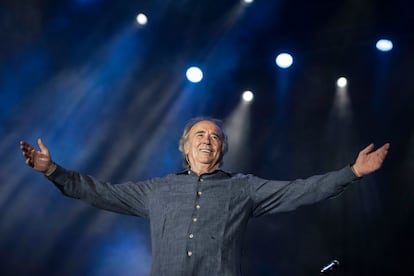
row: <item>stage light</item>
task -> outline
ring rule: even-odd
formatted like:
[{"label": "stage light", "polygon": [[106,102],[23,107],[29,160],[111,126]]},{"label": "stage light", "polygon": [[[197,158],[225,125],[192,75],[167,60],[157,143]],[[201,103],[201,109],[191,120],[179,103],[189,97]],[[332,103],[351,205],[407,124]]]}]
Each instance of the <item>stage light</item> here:
[{"label": "stage light", "polygon": [[136,20],[139,25],[146,25],[148,21],[148,19],[146,15],[142,13],[140,13],[136,16]]},{"label": "stage light", "polygon": [[186,72],[186,76],[189,81],[195,83],[196,83],[200,82],[203,78],[203,73],[201,69],[197,67],[190,67]]},{"label": "stage light", "polygon": [[293,63],[293,58],[290,54],[286,53],[282,53],[278,55],[275,60],[277,65],[281,68],[285,69],[290,67]]},{"label": "stage light", "polygon": [[376,46],[377,49],[383,52],[387,52],[391,50],[392,50],[393,46],[393,42],[387,39],[381,39],[377,41]]},{"label": "stage light", "polygon": [[251,102],[253,100],[254,96],[253,92],[248,90],[246,91],[244,91],[242,95],[242,97],[243,101],[247,102]]},{"label": "stage light", "polygon": [[336,81],[337,87],[342,88],[346,87],[347,85],[347,79],[344,77],[340,77],[339,79],[338,77],[337,83]]},{"label": "stage light", "polygon": [[242,0],[242,2],[246,4],[250,4],[254,2],[254,0]]}]

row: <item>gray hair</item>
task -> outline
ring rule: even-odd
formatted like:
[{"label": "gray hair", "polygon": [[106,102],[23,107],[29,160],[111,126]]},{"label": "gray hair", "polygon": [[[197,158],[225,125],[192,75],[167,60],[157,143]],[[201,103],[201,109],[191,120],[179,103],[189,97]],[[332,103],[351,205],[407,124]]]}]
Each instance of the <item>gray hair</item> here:
[{"label": "gray hair", "polygon": [[220,158],[219,163],[222,164],[224,154],[228,151],[228,140],[227,136],[224,132],[222,127],[223,123],[221,120],[209,117],[198,117],[190,119],[185,126],[181,137],[179,141],[179,149],[182,154],[182,157],[183,165],[186,169],[190,169],[190,165],[184,149],[185,144],[188,142],[189,134],[190,131],[193,126],[198,123],[202,121],[208,121],[213,123],[217,126],[219,130],[219,134],[222,144]]}]

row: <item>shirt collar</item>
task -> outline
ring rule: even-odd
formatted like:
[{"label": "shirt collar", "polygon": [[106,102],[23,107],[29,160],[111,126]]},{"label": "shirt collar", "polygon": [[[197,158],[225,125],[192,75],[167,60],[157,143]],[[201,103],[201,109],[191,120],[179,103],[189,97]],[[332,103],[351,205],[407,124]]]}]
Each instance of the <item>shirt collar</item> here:
[{"label": "shirt collar", "polygon": [[176,173],[176,175],[189,175],[211,179],[215,179],[230,178],[231,176],[231,174],[220,169],[219,169],[210,173],[206,173],[199,176],[197,174],[190,170],[186,170]]}]

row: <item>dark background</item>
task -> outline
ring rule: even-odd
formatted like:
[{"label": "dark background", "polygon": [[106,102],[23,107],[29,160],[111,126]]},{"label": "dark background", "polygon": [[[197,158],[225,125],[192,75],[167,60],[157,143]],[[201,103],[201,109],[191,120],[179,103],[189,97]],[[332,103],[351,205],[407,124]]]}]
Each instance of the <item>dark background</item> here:
[{"label": "dark background", "polygon": [[[55,161],[67,168],[93,175],[100,179],[116,182],[143,179],[181,170],[181,160],[177,145],[184,123],[192,117],[202,115],[220,118],[226,121],[230,140],[240,141],[226,157],[225,169],[240,171],[271,179],[296,179],[340,168],[352,162],[360,150],[373,141],[377,146],[390,141],[391,149],[382,169],[351,186],[339,197],[291,212],[251,220],[246,233],[243,260],[243,272],[247,275],[317,275],[321,267],[336,258],[342,263],[335,275],[413,275],[413,241],[414,111],[413,104],[414,18],[412,1],[287,1],[257,0],[247,7],[236,0],[178,0],[174,1],[146,0],[72,0],[4,1],[0,1],[0,158],[0,275],[148,275],[151,262],[151,251],[148,222],[144,219],[109,213],[65,197],[42,176],[28,168],[21,156],[18,142],[23,139],[33,143],[41,136],[50,150]],[[204,71],[204,82],[191,85],[185,78],[185,69],[191,65],[199,65]],[[294,65],[287,70],[277,69],[273,60],[280,51],[289,51],[294,57]],[[385,37],[394,41],[394,50],[385,54],[374,49],[377,39]],[[255,91],[255,99],[248,107],[240,108],[240,94],[247,89]],[[334,84],[339,76],[347,76],[349,83],[345,96],[339,94]],[[138,12],[145,12],[150,20],[145,27],[139,27],[134,20]]]}]

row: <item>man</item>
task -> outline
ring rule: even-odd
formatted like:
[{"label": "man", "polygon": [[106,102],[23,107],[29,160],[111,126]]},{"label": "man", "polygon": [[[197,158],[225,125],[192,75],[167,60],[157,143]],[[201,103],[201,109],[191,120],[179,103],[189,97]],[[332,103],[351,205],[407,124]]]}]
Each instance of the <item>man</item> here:
[{"label": "man", "polygon": [[230,174],[219,169],[223,156],[227,149],[227,139],[220,126],[219,121],[213,119],[195,118],[185,128],[179,145],[187,171],[135,183],[131,182],[115,185],[72,171],[68,171],[52,162],[48,149],[39,138],[38,143],[40,151],[25,142],[21,141],[21,148],[27,164],[34,169],[44,173],[65,195],[83,200],[100,208],[126,214],[139,216],[150,219],[151,235],[153,254],[152,275],[240,275],[240,266],[242,238],[249,218],[285,211],[293,210],[300,206],[313,203],[340,194],[349,183],[380,168],[389,148],[389,143],[374,151],[373,143],[360,152],[354,164],[330,173],[292,181],[280,181],[266,180],[252,175],[238,174]]}]

